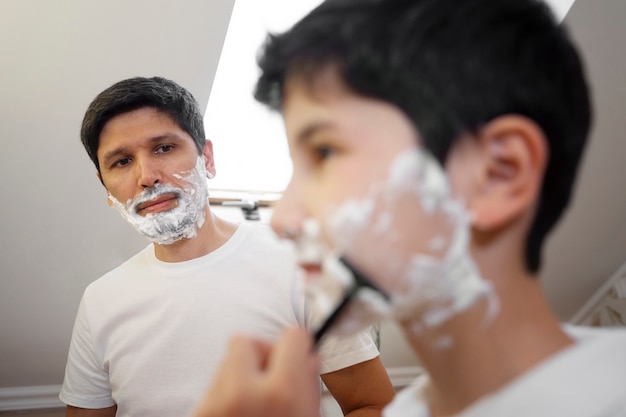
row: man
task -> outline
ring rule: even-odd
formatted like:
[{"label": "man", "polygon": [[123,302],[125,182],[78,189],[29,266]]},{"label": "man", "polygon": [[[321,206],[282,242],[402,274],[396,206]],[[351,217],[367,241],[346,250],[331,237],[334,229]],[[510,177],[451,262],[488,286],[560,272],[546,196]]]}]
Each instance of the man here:
[{"label": "man", "polygon": [[[188,414],[197,402],[226,350],[228,340],[238,332],[272,341],[285,327],[306,326],[310,320],[297,276],[291,248],[276,239],[269,228],[228,222],[214,215],[208,206],[207,179],[215,175],[212,143],[205,139],[202,116],[193,95],[172,81],[156,77],[128,79],[115,84],[98,95],[89,106],[82,124],[81,139],[107,192],[108,202],[143,235],[154,242],[125,263],[89,285],[82,299],[74,328],[61,398],[67,405],[67,416],[168,416]],[[380,409],[392,398],[393,390],[370,337],[366,332],[350,338],[327,338],[321,348],[323,381],[348,416],[380,415]]]},{"label": "man", "polygon": [[[543,242],[567,207],[589,129],[592,113],[583,68],[566,30],[556,22],[545,4],[534,0],[328,0],[283,34],[270,37],[259,60],[261,69],[255,97],[283,113],[294,170],[293,177],[273,215],[272,226],[278,234],[300,241],[306,236],[306,219],[317,220],[325,244],[380,289],[389,298],[387,314],[397,320],[427,372],[383,410],[385,416],[570,416],[601,417],[626,415],[626,331],[563,327],[552,313],[538,281]],[[316,416],[316,399],[312,388],[316,357],[310,354],[310,337],[300,329],[285,333],[273,347],[245,337],[235,338],[217,379],[198,409],[197,416]],[[374,301],[360,309],[371,313],[376,305]]]}]

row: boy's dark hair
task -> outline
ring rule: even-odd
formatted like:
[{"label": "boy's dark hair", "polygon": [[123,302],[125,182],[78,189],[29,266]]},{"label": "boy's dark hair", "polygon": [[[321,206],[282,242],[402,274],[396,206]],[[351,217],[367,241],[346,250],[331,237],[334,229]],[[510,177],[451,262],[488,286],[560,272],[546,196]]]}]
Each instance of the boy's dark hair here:
[{"label": "boy's dark hair", "polygon": [[428,149],[443,165],[456,139],[466,132],[476,132],[490,120],[505,114],[519,114],[534,120],[546,134],[550,155],[534,222],[527,238],[525,253],[527,269],[533,273],[539,271],[543,241],[563,212],[570,199],[573,184],[591,122],[591,109],[584,72],[578,55],[565,29],[557,23],[546,5],[538,0],[327,0],[284,34],[269,36],[258,60],[261,72],[255,91],[255,98],[277,110],[281,109],[285,80],[291,76],[301,77],[312,85],[318,75],[328,67],[334,68],[345,85],[357,94],[390,102],[409,116]]},{"label": "boy's dark hair", "polygon": [[118,115],[145,107],[151,107],[168,115],[186,132],[193,138],[193,139],[200,154],[206,141],[203,123],[203,118],[197,102],[191,93],[173,81],[159,77],[148,78],[140,77],[135,77],[118,82],[101,92],[90,104],[83,119],[81,130],[81,140],[89,156],[100,173],[100,167],[97,156],[101,131],[109,120]]}]

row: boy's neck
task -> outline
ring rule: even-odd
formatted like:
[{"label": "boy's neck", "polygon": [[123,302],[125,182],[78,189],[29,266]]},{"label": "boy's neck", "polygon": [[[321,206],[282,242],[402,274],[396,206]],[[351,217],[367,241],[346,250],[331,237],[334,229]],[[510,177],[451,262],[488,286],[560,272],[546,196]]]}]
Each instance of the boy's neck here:
[{"label": "boy's neck", "polygon": [[225,244],[235,232],[237,225],[227,221],[213,214],[208,205],[205,212],[205,221],[198,231],[197,236],[191,239],[182,239],[170,245],[164,245],[154,244],[156,258],[165,262],[181,262],[197,258],[205,255],[215,250]]},{"label": "boy's neck", "polygon": [[[409,342],[413,345],[430,377],[429,398],[432,416],[442,416],[458,413],[480,398],[499,389],[556,353],[573,344],[572,339],[562,331],[560,324],[552,313],[535,278],[523,273],[494,282],[495,290],[500,302],[500,311],[490,322],[485,322],[487,303],[484,299],[449,320],[438,328],[416,333],[410,321],[402,324]],[[444,336],[452,342],[444,349],[437,343]]]}]

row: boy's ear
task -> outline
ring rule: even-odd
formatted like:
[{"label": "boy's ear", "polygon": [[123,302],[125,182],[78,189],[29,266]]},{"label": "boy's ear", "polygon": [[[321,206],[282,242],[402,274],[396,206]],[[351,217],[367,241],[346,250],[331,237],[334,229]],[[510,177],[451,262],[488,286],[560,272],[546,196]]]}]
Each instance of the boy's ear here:
[{"label": "boy's ear", "polygon": [[514,115],[505,115],[492,120],[479,130],[476,138],[481,156],[476,173],[478,177],[470,201],[470,209],[473,215],[473,225],[476,230],[487,232],[496,230],[534,210],[542,185],[549,152],[545,134],[535,122],[526,117]]}]

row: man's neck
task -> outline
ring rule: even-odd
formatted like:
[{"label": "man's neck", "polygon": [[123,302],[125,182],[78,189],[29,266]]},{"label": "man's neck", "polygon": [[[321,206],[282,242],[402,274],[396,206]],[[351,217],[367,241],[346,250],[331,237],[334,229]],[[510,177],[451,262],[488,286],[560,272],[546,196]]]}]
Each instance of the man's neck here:
[{"label": "man's neck", "polygon": [[[523,276],[508,276],[503,285],[495,284],[495,290],[500,302],[500,308],[496,316],[487,321],[487,300],[482,300],[437,328],[416,333],[414,324],[408,322],[403,325],[407,337],[417,352],[430,377],[430,385],[428,394],[432,416],[443,416],[458,413],[480,398],[502,387],[561,350],[571,345],[573,341],[562,330],[549,308],[536,278]],[[437,343],[443,336],[450,342],[446,348]]]},{"label": "man's neck", "polygon": [[158,259],[164,262],[181,262],[197,258],[205,255],[215,250],[225,244],[235,232],[237,225],[220,218],[213,214],[207,205],[205,216],[205,221],[198,231],[197,236],[191,239],[182,239],[169,245],[154,244],[155,254]]}]

